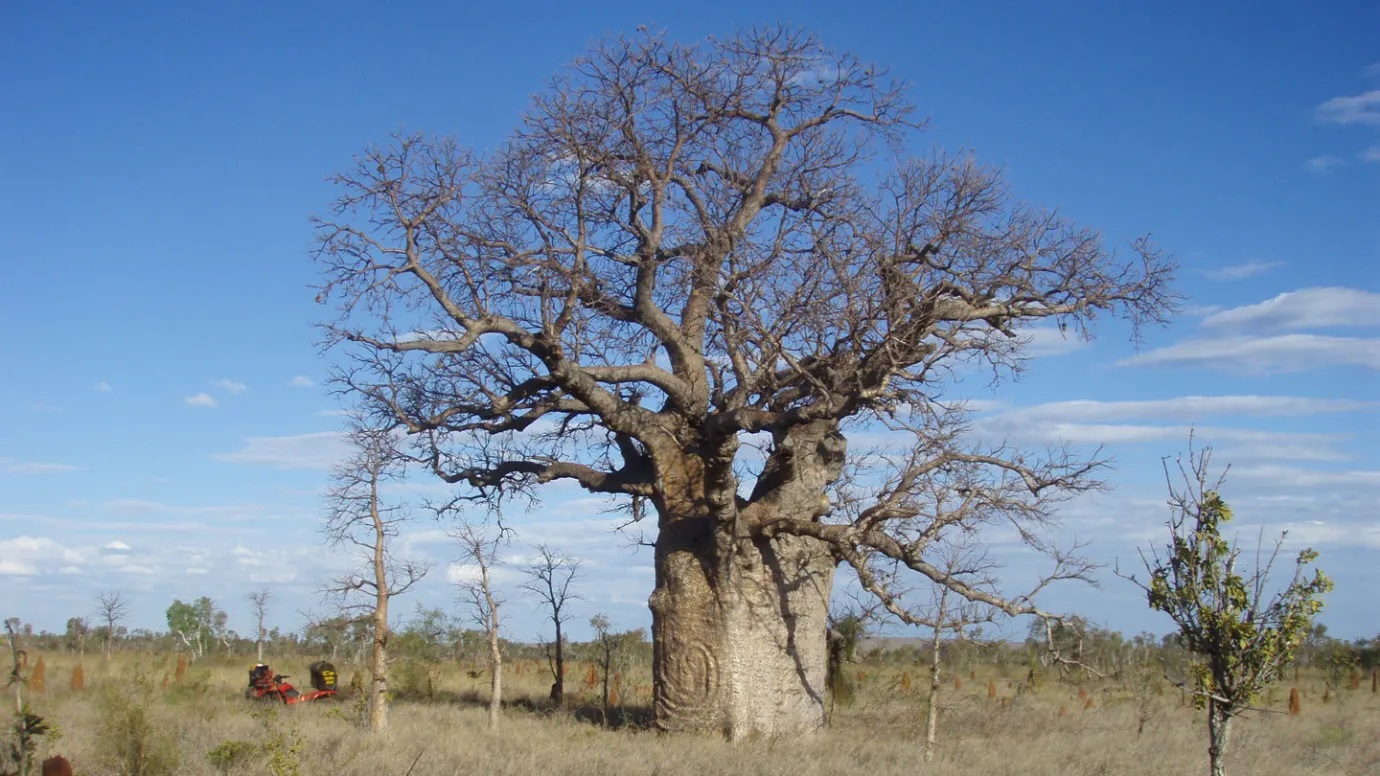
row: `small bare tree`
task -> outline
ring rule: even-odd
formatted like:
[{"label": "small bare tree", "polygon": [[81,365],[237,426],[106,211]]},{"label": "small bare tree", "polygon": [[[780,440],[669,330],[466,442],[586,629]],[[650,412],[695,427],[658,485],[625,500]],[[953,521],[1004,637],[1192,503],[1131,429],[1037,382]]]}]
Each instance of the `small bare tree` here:
[{"label": "small bare tree", "polygon": [[105,626],[105,658],[109,660],[119,624],[128,614],[129,603],[122,591],[117,591],[98,594],[98,613]]},{"label": "small bare tree", "polygon": [[361,554],[362,568],[336,579],[325,592],[337,598],[344,616],[372,625],[371,679],[367,720],[370,730],[380,731],[388,726],[388,646],[390,637],[389,606],[391,599],[405,593],[427,573],[428,565],[414,560],[398,559],[392,554],[391,544],[410,515],[405,505],[385,502],[380,491],[385,484],[404,476],[405,458],[397,448],[392,430],[357,426],[349,436],[355,453],[335,469],[333,485],[326,497],[330,513],[325,527],[331,546],[348,548]]},{"label": "small bare tree", "polygon": [[[926,719],[924,757],[925,762],[932,762],[937,746],[937,723],[940,710],[941,666],[946,632],[952,640],[967,640],[972,634],[972,629],[979,624],[993,621],[1001,612],[991,606],[959,596],[946,584],[932,587],[931,602],[925,615],[931,632],[929,674],[930,678],[929,693],[926,703]],[[995,567],[981,550],[960,539],[958,543],[942,548],[936,555],[940,565],[948,576],[958,579],[971,588],[982,590],[995,590],[995,582],[993,572]]]},{"label": "small bare tree", "polygon": [[266,587],[250,594],[249,599],[252,605],[256,620],[256,663],[263,663],[263,654],[266,631],[264,626],[267,608],[267,603],[272,594]]},{"label": "small bare tree", "polygon": [[1171,511],[1169,545],[1141,557],[1149,576],[1148,584],[1126,576],[1145,591],[1150,608],[1166,613],[1177,623],[1183,645],[1198,657],[1190,679],[1181,684],[1191,688],[1197,707],[1208,709],[1209,759],[1212,776],[1222,776],[1232,719],[1249,708],[1254,698],[1292,662],[1312,627],[1312,619],[1324,606],[1320,597],[1332,589],[1332,581],[1316,568],[1309,580],[1305,568],[1317,558],[1317,553],[1309,548],[1298,553],[1290,582],[1276,591],[1268,581],[1284,540],[1283,534],[1266,558],[1258,547],[1253,570],[1245,571],[1237,566],[1243,552],[1221,536],[1222,527],[1233,515],[1220,493],[1225,476],[1210,477],[1211,449],[1195,452],[1190,448],[1188,459],[1176,463],[1182,484],[1176,485],[1166,462]]},{"label": "small bare tree", "polygon": [[538,557],[524,572],[528,579],[521,588],[535,594],[547,610],[554,627],[554,641],[547,652],[548,660],[553,676],[553,682],[550,697],[555,704],[562,705],[564,701],[564,677],[565,673],[563,627],[570,617],[567,605],[571,600],[577,600],[581,597],[569,588],[578,574],[581,560],[557,552],[545,544],[537,546]]},{"label": "small bare tree", "polygon": [[621,632],[614,631],[607,615],[600,613],[591,618],[590,624],[594,631],[595,660],[600,673],[602,688],[600,704],[602,723],[606,728],[609,723],[609,711],[612,699],[611,690],[611,683],[629,664],[637,646],[645,641],[646,635],[645,630],[637,629]]},{"label": "small bare tree", "polygon": [[502,655],[500,639],[500,608],[505,600],[496,591],[493,580],[493,573],[498,564],[498,549],[507,536],[501,525],[495,530],[463,521],[452,532],[462,547],[462,560],[474,568],[473,575],[459,583],[462,598],[470,607],[475,621],[484,632],[487,640],[491,692],[488,709],[489,728],[497,729],[499,725],[502,700]]}]

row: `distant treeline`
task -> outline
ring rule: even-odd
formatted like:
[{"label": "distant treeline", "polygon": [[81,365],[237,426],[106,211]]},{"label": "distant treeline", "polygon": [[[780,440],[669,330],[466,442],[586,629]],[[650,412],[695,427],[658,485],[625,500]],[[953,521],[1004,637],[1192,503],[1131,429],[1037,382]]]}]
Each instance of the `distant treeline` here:
[{"label": "distant treeline", "polygon": [[[1146,632],[1130,636],[1074,618],[1055,632],[1059,654],[1075,662],[1064,670],[1088,670],[1110,677],[1135,667],[1159,663],[1172,670],[1186,667],[1191,657],[1180,645],[1178,633],[1161,636]],[[401,658],[432,662],[480,663],[484,660],[485,638],[483,631],[466,627],[442,610],[419,608],[393,635],[389,651]],[[85,618],[70,618],[64,633],[37,632],[29,625],[19,626],[24,648],[33,651],[103,651],[108,638],[115,651],[174,652],[187,649],[176,632],[116,627],[113,637],[106,626],[89,626]],[[267,630],[263,637],[265,654],[275,657],[321,657],[346,662],[363,662],[370,644],[370,628],[365,622],[336,617],[310,623],[298,631]],[[965,668],[982,665],[1049,667],[1042,626],[1022,641],[984,639],[980,631],[944,643],[945,664]],[[1380,635],[1347,641],[1329,636],[1325,625],[1316,625],[1300,649],[1297,662],[1300,667],[1342,672],[1380,668]],[[893,637],[863,638],[855,657],[873,663],[916,664],[928,661],[928,640]],[[252,657],[258,641],[231,630],[218,634],[208,654]],[[548,645],[504,641],[504,655],[517,660],[543,660]],[[651,661],[651,647],[644,634],[631,640],[633,662]],[[573,659],[588,645],[570,641]]]}]

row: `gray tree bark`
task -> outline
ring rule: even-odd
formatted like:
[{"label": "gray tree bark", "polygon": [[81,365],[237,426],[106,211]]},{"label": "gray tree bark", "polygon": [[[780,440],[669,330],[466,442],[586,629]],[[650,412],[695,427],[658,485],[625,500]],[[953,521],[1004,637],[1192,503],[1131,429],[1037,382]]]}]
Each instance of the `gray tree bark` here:
[{"label": "gray tree bark", "polygon": [[1225,776],[1224,756],[1229,742],[1231,717],[1217,700],[1209,699],[1209,712],[1208,716],[1209,734],[1209,755],[1211,776]]}]

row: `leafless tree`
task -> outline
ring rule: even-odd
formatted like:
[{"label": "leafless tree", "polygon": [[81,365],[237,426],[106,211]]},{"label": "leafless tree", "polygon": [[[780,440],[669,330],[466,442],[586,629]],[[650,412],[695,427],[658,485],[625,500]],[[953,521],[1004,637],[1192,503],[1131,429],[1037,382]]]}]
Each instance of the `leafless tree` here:
[{"label": "leafless tree", "polygon": [[[655,716],[660,729],[723,730],[733,737],[809,730],[824,724],[827,607],[836,564],[866,575],[867,559],[879,553],[965,597],[1014,614],[1049,615],[1023,599],[972,588],[944,575],[927,550],[948,531],[1008,523],[1037,548],[1060,500],[1098,485],[1098,463],[1060,451],[1040,454],[974,440],[952,385],[960,370],[988,370],[995,382],[1018,374],[1036,322],[1086,337],[1094,318],[1111,313],[1139,325],[1162,320],[1174,305],[1171,265],[1144,239],[1118,255],[1095,232],[1013,199],[999,173],[963,156],[902,157],[902,145],[919,126],[903,87],[882,70],[792,29],[766,28],[685,47],[653,33],[606,40],[550,83],[505,146],[481,156],[447,140],[408,135],[365,151],[337,180],[341,196],[318,224],[323,300],[339,305],[328,338],[344,355],[336,381],[378,419],[401,424],[418,439],[424,464],[477,499],[491,501],[563,478],[656,520],[653,616]],[[902,449],[858,459],[847,441],[890,425]]]},{"label": "leafless tree", "polygon": [[566,604],[581,597],[569,588],[579,573],[580,559],[556,552],[546,544],[536,548],[539,557],[524,570],[527,580],[521,587],[534,594],[548,611],[555,630],[555,638],[548,656],[553,676],[551,700],[559,706],[564,703],[564,675],[565,671],[564,654],[563,625],[571,618]]},{"label": "leafless tree", "polygon": [[109,660],[119,624],[128,615],[129,603],[123,592],[118,590],[110,592],[98,594],[98,615],[105,626],[105,657]]},{"label": "leafless tree", "polygon": [[368,709],[368,728],[377,731],[388,727],[388,644],[390,639],[389,608],[391,599],[405,593],[429,571],[425,563],[394,557],[391,545],[409,514],[405,505],[385,502],[381,489],[404,474],[403,458],[396,446],[392,430],[359,426],[350,434],[354,454],[336,468],[327,498],[329,515],[325,528],[330,544],[360,553],[362,568],[335,580],[325,591],[337,599],[344,616],[372,624],[371,680]]},{"label": "leafless tree", "polygon": [[263,663],[263,650],[266,631],[264,626],[267,608],[267,603],[272,594],[266,587],[250,594],[249,599],[252,605],[256,620],[256,663]]},{"label": "leafless tree", "polygon": [[[931,762],[937,747],[937,725],[941,707],[941,670],[946,645],[975,639],[979,626],[994,621],[1005,614],[1001,608],[957,593],[952,584],[930,584],[922,591],[904,591],[902,582],[897,579],[901,564],[881,556],[869,575],[888,591],[887,608],[897,617],[909,624],[927,628],[930,634],[929,675],[929,692],[926,702],[924,761]],[[944,574],[967,588],[995,596],[998,589],[997,566],[972,536],[960,533],[931,548],[931,557]],[[905,603],[913,597],[922,602],[912,608]]]},{"label": "leafless tree", "polygon": [[493,580],[493,573],[498,563],[498,549],[505,537],[505,532],[500,525],[495,531],[486,526],[463,521],[453,530],[453,535],[461,545],[463,562],[473,567],[473,574],[459,583],[462,598],[470,607],[474,620],[484,632],[487,641],[491,691],[488,712],[489,727],[496,730],[499,726],[502,700],[502,654],[500,640],[500,608],[505,600],[496,591]]},{"label": "leafless tree", "polygon": [[[642,628],[621,632],[614,631],[607,615],[600,613],[591,618],[590,624],[594,632],[593,646],[595,663],[598,669],[602,689],[600,698],[601,724],[607,728],[609,724],[609,712],[613,698],[614,682],[620,681],[621,673],[628,668],[637,645],[645,643],[646,634]],[[620,706],[623,699],[619,696]]]}]

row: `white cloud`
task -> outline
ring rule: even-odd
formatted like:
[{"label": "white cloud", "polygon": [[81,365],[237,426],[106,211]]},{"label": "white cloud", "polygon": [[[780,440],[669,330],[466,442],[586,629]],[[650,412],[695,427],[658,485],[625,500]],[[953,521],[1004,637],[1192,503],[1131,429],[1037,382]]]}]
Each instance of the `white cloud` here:
[{"label": "white cloud", "polygon": [[23,476],[30,475],[40,475],[79,470],[77,466],[66,464],[46,462],[23,462],[5,458],[0,458],[0,470],[6,474]]},{"label": "white cloud", "polygon": [[24,563],[7,559],[0,559],[0,576],[33,576],[37,574],[37,569],[32,563]]},{"label": "white cloud", "polygon": [[214,386],[228,393],[234,394],[238,394],[247,390],[247,385],[242,382],[237,381],[226,378],[222,378],[213,383]]},{"label": "white cloud", "polygon": [[1255,466],[1234,466],[1231,470],[1231,477],[1266,482],[1277,488],[1310,488],[1355,487],[1373,488],[1380,487],[1380,470],[1321,470],[1279,465],[1257,465]]},{"label": "white cloud", "polygon": [[1357,158],[1364,163],[1380,163],[1380,145],[1369,147],[1358,153]]},{"label": "white cloud", "polygon": [[109,550],[115,552],[126,552],[132,550],[131,546],[122,541],[117,540],[108,543],[102,546],[102,550]]},{"label": "white cloud", "polygon": [[1243,336],[1190,340],[1146,352],[1117,362],[1121,366],[1167,365],[1208,367],[1223,371],[1256,374],[1299,372],[1326,366],[1356,366],[1380,371],[1380,339],[1294,334],[1262,337]]},{"label": "white cloud", "polygon": [[[1292,550],[1304,547],[1319,547],[1328,545],[1359,546],[1380,550],[1380,525],[1349,525],[1342,523],[1315,521],[1302,521],[1267,527],[1267,540],[1272,541],[1279,536],[1279,532],[1288,532],[1281,545],[1284,550]],[[1269,536],[1270,531],[1274,531],[1274,537]]]},{"label": "white cloud", "polygon": [[1346,97],[1336,97],[1323,102],[1315,108],[1315,117],[1320,123],[1342,125],[1360,124],[1365,125],[1380,125],[1380,90],[1374,90],[1359,95]]},{"label": "white cloud", "polygon": [[1286,432],[1194,425],[1158,425],[1115,423],[1084,423],[1053,420],[1032,420],[1019,416],[1002,416],[977,422],[974,427],[979,435],[1022,445],[1074,444],[1095,445],[1136,444],[1169,442],[1182,443],[1192,436],[1205,444],[1222,447],[1224,455],[1237,459],[1337,460],[1346,457],[1334,449],[1334,445],[1343,439],[1342,435]]},{"label": "white cloud", "polygon": [[21,558],[23,566],[38,568],[50,568],[62,564],[78,564],[90,557],[91,552],[66,547],[47,537],[36,537],[27,535],[0,541],[0,558]]},{"label": "white cloud", "polygon": [[239,451],[212,456],[218,460],[235,463],[266,466],[279,469],[329,469],[344,458],[348,452],[348,445],[344,436],[338,432],[331,431],[275,437],[253,437],[246,439]]},{"label": "white cloud", "polygon": [[287,383],[289,387],[306,388],[310,388],[315,386],[315,382],[309,377],[302,375],[298,375],[291,378]]},{"label": "white cloud", "polygon": [[1308,171],[1317,174],[1326,174],[1345,165],[1345,160],[1339,157],[1330,155],[1322,155],[1308,159],[1304,162],[1303,167]]},{"label": "white cloud", "polygon": [[1207,277],[1214,280],[1225,281],[1238,280],[1261,274],[1270,270],[1285,265],[1284,261],[1270,261],[1252,260],[1240,264],[1232,265],[1207,272]]},{"label": "white cloud", "polygon": [[1019,339],[1024,344],[1023,354],[1030,357],[1042,357],[1062,355],[1073,352],[1086,347],[1089,343],[1074,331],[1063,331],[1053,326],[1038,326],[1019,332]]},{"label": "white cloud", "polygon": [[214,397],[205,392],[201,392],[192,396],[184,397],[184,402],[190,406],[197,407],[205,407],[209,408],[217,406],[217,402]]},{"label": "white cloud", "polygon": [[1008,405],[1006,401],[991,399],[967,399],[962,402],[967,410],[971,412],[993,412],[1006,409]]},{"label": "white cloud", "polygon": [[1254,331],[1267,330],[1293,330],[1338,327],[1367,327],[1380,326],[1380,294],[1359,289],[1342,287],[1316,287],[1283,293],[1271,299],[1255,304],[1233,308],[1210,315],[1201,324],[1206,327],[1235,327]]},{"label": "white cloud", "polygon": [[1380,402],[1339,399],[1321,399],[1305,397],[1244,395],[1223,395],[1219,396],[1187,396],[1156,400],[1121,401],[1073,400],[1010,409],[998,417],[1019,423],[1056,422],[1088,422],[1136,419],[1156,419],[1196,421],[1215,416],[1230,415],[1288,417],[1374,409],[1380,406]]},{"label": "white cloud", "polygon": [[1216,305],[1187,305],[1182,310],[1182,314],[1187,317],[1205,317],[1221,310],[1223,307]]},{"label": "white cloud", "polygon": [[94,384],[95,390],[102,393],[108,393],[113,391],[113,387],[108,382],[101,380]]}]

